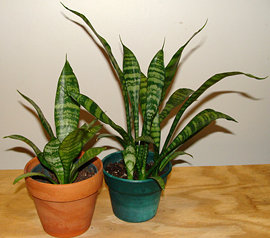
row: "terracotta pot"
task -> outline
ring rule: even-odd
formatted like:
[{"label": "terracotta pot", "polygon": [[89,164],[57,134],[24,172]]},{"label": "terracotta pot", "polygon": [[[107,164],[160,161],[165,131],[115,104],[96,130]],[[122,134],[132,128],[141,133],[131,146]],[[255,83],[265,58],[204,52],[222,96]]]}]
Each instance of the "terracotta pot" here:
[{"label": "terracotta pot", "polygon": [[[95,206],[95,204],[98,193],[103,181],[103,166],[101,160],[96,158],[92,161],[98,171],[95,175],[88,179],[76,183],[59,185],[49,184],[40,182],[29,177],[25,179],[27,188],[33,199],[41,222],[44,229],[50,235],[57,237],[73,237],[84,233],[90,226]],[[29,172],[39,164],[37,157],[35,157],[26,164],[24,171],[25,173]]]}]

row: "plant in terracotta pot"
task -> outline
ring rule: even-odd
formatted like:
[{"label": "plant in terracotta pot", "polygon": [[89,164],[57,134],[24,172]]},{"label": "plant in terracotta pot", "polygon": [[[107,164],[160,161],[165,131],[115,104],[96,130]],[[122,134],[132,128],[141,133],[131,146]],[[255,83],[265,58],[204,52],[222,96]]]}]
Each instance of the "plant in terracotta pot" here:
[{"label": "plant in terracotta pot", "polygon": [[[78,92],[69,91],[69,95],[87,110],[91,114],[99,120],[110,126],[120,134],[114,137],[123,145],[123,151],[112,153],[103,159],[105,180],[109,188],[113,210],[116,216],[123,220],[131,222],[140,222],[152,218],[156,213],[160,197],[161,189],[165,188],[166,179],[171,170],[171,165],[170,161],[181,155],[188,154],[180,149],[183,144],[215,120],[220,119],[235,121],[232,117],[221,112],[210,109],[206,109],[195,115],[178,133],[177,130],[184,113],[207,89],[226,77],[240,75],[259,80],[263,79],[250,74],[236,71],[215,74],[203,83],[198,89],[194,90],[187,88],[179,88],[164,102],[177,70],[183,50],[194,37],[205,27],[206,23],[197,32],[192,35],[188,41],[175,52],[168,64],[164,66],[164,46],[158,51],[151,61],[146,75],[141,72],[139,64],[133,52],[122,43],[123,49],[123,69],[120,68],[107,41],[98,33],[87,18],[82,14],[63,6],[68,10],[81,18],[87,25],[101,43],[117,74],[121,87],[125,106],[127,130],[112,121],[92,99]],[[173,122],[163,145],[161,145],[161,129],[166,119],[176,111]],[[120,168],[124,167],[126,178],[114,176],[114,167]]]},{"label": "plant in terracotta pot", "polygon": [[24,173],[15,179],[14,183],[18,182],[20,179],[25,178],[27,189],[32,196],[36,206],[38,214],[44,229],[48,234],[59,237],[71,237],[85,232],[90,226],[98,191],[102,184],[103,178],[103,164],[96,156],[106,148],[104,147],[92,147],[85,151],[81,151],[84,147],[101,129],[100,125],[94,126],[95,120],[78,128],[80,112],[80,106],[67,93],[67,88],[73,92],[79,93],[79,88],[77,80],[67,59],[59,79],[55,99],[55,116],[56,136],[50,125],[44,116],[41,110],[33,100],[21,93],[21,96],[29,102],[35,109],[42,124],[50,139],[42,151],[30,140],[23,136],[19,135],[12,135],[5,137],[22,141],[31,146],[37,156],[30,161],[25,165]]}]

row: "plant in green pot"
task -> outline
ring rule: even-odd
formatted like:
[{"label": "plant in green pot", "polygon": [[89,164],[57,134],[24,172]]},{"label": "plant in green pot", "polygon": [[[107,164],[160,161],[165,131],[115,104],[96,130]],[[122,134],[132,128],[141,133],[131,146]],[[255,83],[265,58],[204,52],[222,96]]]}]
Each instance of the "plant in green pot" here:
[{"label": "plant in green pot", "polygon": [[[115,137],[123,147],[123,151],[112,153],[103,159],[105,180],[108,185],[113,209],[116,216],[123,220],[131,222],[141,222],[152,218],[156,214],[161,192],[165,187],[166,179],[171,170],[171,161],[178,156],[188,154],[180,148],[183,144],[215,120],[220,119],[235,121],[232,117],[221,112],[210,109],[205,109],[193,117],[184,127],[181,123],[181,119],[186,110],[210,87],[227,77],[240,75],[259,80],[263,79],[250,74],[236,71],[215,74],[207,80],[196,90],[188,88],[179,88],[164,101],[175,76],[180,60],[183,51],[190,41],[205,27],[206,23],[189,38],[187,42],[176,51],[165,67],[163,47],[156,53],[149,65],[147,74],[142,73],[138,62],[133,52],[122,43],[123,49],[123,68],[121,69],[114,56],[108,43],[94,28],[88,19],[82,14],[63,6],[68,10],[81,18],[101,43],[108,57],[118,76],[124,101],[126,117],[126,130],[116,123],[89,97],[77,92],[69,91],[69,95],[82,106],[92,115],[104,123],[109,125],[118,133]],[[161,127],[175,111],[174,119],[164,144],[161,145]],[[110,167],[122,166],[123,162],[127,179],[116,177]],[[179,125],[183,128],[177,132]]]},{"label": "plant in green pot", "polygon": [[83,151],[84,146],[100,131],[101,125],[94,125],[95,120],[88,124],[86,123],[79,128],[80,106],[67,93],[67,87],[70,92],[79,93],[79,88],[77,80],[67,59],[60,76],[58,83],[55,100],[55,116],[56,136],[50,125],[44,116],[41,110],[33,100],[21,93],[21,96],[29,102],[35,109],[42,124],[50,139],[42,151],[30,140],[23,136],[19,135],[12,135],[5,137],[22,141],[31,146],[37,156],[29,161],[25,167],[24,173],[15,179],[13,183],[17,183],[20,179],[25,178],[26,185],[29,192],[32,196],[39,216],[44,229],[48,234],[59,237],[72,237],[80,234],[86,231],[90,225],[95,206],[97,195],[103,181],[103,165],[100,159],[95,157],[106,148],[104,147],[92,147],[85,151]]}]

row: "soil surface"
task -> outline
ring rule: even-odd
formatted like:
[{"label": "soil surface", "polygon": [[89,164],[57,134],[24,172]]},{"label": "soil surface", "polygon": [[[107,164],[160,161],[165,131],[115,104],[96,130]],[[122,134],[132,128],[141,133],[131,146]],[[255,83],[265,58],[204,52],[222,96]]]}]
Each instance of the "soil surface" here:
[{"label": "soil surface", "polygon": [[[84,167],[83,169],[79,170],[78,176],[77,177],[73,183],[82,181],[91,177],[96,174],[95,168],[93,167]],[[53,173],[50,171],[48,171],[50,175],[51,178],[58,184],[59,184],[58,180],[54,173]],[[32,177],[35,179],[41,182],[47,183],[51,183],[46,180],[46,179],[38,177]]]},{"label": "soil surface", "polygon": [[94,168],[92,166],[90,169],[87,167],[85,168],[80,171],[79,172],[79,173],[75,181],[74,180],[74,184],[75,182],[79,182],[89,178],[96,174],[96,172]]},{"label": "soil surface", "polygon": [[106,166],[105,171],[110,174],[116,177],[120,178],[127,179],[127,173],[124,162],[122,161],[114,163],[110,163]]},{"label": "soil surface", "polygon": [[[116,177],[120,178],[127,179],[127,173],[125,165],[123,160],[121,160],[121,161],[113,163],[108,163],[108,164],[105,169],[106,172]],[[153,164],[153,162],[150,162],[152,163],[146,165],[146,171],[148,171],[151,167]],[[135,170],[134,175],[134,180],[138,180],[138,175]]]}]

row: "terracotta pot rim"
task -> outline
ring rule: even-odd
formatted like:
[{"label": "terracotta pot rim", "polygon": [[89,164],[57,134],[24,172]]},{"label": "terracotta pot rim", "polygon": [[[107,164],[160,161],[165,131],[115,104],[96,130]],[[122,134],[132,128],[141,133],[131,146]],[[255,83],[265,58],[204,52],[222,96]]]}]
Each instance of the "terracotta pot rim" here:
[{"label": "terracotta pot rim", "polygon": [[[27,188],[31,195],[37,198],[48,201],[61,202],[65,202],[73,200],[73,201],[82,199],[89,196],[94,193],[98,191],[102,185],[103,179],[103,169],[102,171],[103,166],[102,162],[97,156],[92,163],[97,167],[97,173],[93,176],[89,178],[79,182],[68,184],[52,184],[40,182],[30,177],[25,178],[25,181]],[[30,161],[26,164],[24,172],[28,172],[33,169],[36,165],[40,164],[40,163],[37,157],[30,159]]]},{"label": "terracotta pot rim", "polygon": [[[40,183],[44,185],[45,186],[50,186],[67,187],[76,184],[80,184],[87,183],[87,179],[88,180],[97,176],[101,173],[102,173],[102,168],[100,168],[100,169],[95,166],[96,167],[98,171],[91,177],[81,181],[75,183],[63,184],[56,184],[46,183],[40,182],[30,177],[25,178],[25,180],[28,180],[32,182],[33,183],[40,184]],[[40,162],[37,157],[34,157],[26,164],[24,169],[24,173],[31,172],[27,170],[29,166],[33,163],[33,160],[37,160],[38,162],[39,163],[36,163],[34,167],[41,163]],[[95,161],[100,160],[102,162],[97,156],[96,158],[94,158]],[[34,162],[35,164],[35,161]]]}]

